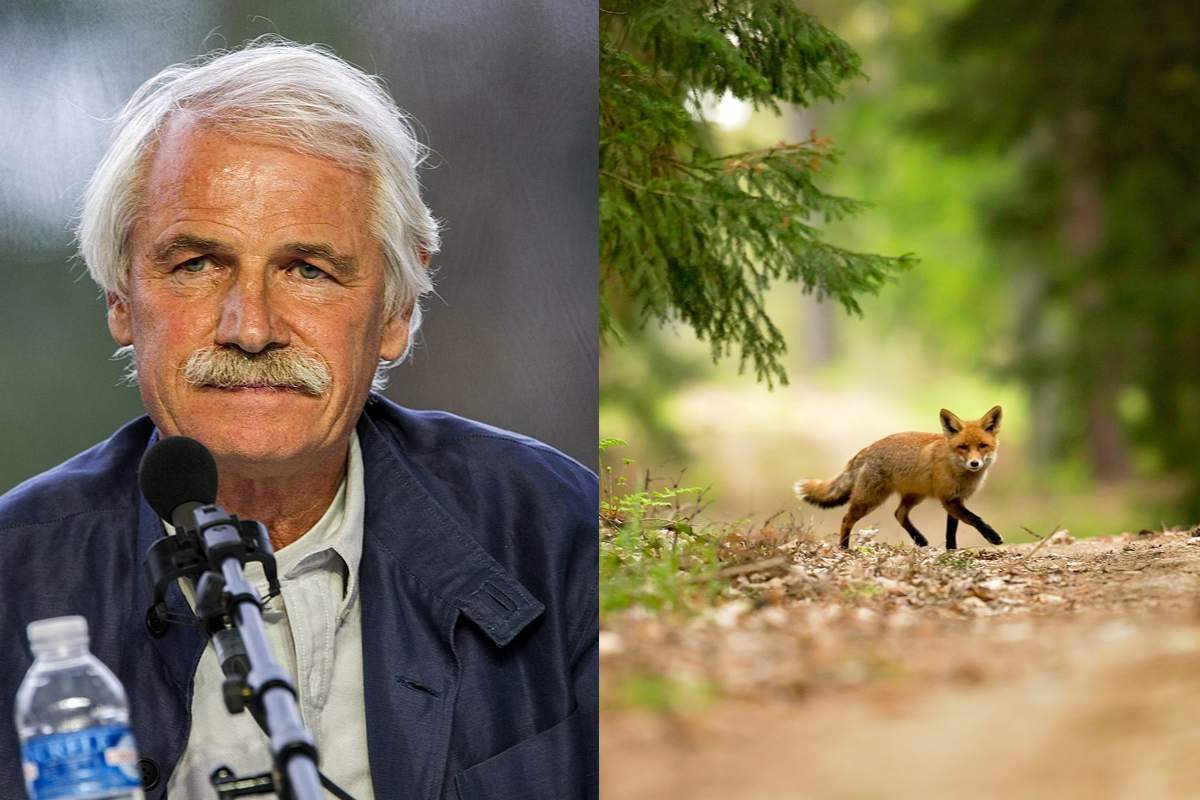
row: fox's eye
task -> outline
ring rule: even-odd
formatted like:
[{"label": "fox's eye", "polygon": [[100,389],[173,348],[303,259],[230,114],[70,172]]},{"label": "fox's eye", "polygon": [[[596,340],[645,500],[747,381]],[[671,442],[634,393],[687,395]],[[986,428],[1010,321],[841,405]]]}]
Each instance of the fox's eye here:
[{"label": "fox's eye", "polygon": [[982,444],[982,443],[978,445],[978,446],[981,451],[984,450],[988,449],[988,445],[986,444]]},{"label": "fox's eye", "polygon": [[969,450],[969,446],[964,444],[965,445],[958,445],[957,448],[959,450],[965,452]]}]

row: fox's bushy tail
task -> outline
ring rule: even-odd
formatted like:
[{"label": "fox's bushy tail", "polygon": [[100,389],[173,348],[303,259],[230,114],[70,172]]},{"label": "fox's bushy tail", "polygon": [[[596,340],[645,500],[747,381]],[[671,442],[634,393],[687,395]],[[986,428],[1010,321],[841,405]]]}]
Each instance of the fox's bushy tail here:
[{"label": "fox's bushy tail", "polygon": [[850,499],[861,461],[857,457],[850,462],[842,473],[830,480],[798,480],[793,487],[798,499],[823,508],[832,508],[845,504]]}]

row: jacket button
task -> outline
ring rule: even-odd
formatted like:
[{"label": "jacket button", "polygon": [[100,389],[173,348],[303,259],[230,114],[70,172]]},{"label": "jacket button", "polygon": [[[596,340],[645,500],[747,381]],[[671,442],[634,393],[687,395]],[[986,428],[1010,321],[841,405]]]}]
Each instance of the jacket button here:
[{"label": "jacket button", "polygon": [[147,757],[141,757],[138,761],[138,765],[141,775],[141,782],[144,790],[150,790],[155,788],[160,782],[160,773],[158,765],[154,759]]}]

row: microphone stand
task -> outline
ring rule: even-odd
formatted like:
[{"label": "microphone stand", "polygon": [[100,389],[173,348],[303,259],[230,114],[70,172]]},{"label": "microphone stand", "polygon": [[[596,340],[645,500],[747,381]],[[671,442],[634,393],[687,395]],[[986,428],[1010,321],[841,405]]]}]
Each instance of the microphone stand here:
[{"label": "microphone stand", "polygon": [[[266,528],[260,522],[238,519],[213,504],[187,503],[175,511],[176,535],[163,537],[151,546],[143,565],[155,599],[147,614],[147,626],[152,636],[163,636],[171,623],[194,625],[199,621],[213,643],[226,678],[222,689],[227,709],[234,715],[247,708],[269,738],[274,770],[259,775],[239,778],[224,765],[213,771],[210,780],[220,800],[275,791],[282,800],[320,800],[322,785],[343,800],[353,799],[317,770],[318,754],[314,739],[301,722],[293,680],[273,657],[261,618],[261,600],[244,576],[242,566],[247,561],[261,562],[268,580],[268,599],[280,594],[275,562]],[[196,619],[181,618],[167,610],[165,594],[170,584],[180,578],[190,579],[196,587]]]}]

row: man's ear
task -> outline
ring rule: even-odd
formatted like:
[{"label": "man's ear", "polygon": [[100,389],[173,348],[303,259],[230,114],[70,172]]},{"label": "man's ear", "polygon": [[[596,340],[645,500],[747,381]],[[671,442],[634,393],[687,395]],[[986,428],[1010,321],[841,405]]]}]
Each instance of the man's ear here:
[{"label": "man's ear", "polygon": [[[394,361],[404,354],[408,346],[411,327],[411,321],[416,303],[409,305],[405,310],[392,316],[385,325],[381,342],[380,359],[387,361]],[[429,251],[422,249],[418,252],[422,268],[427,269],[431,258]]]},{"label": "man's ear", "polygon": [[402,312],[394,314],[385,324],[380,347],[380,359],[387,361],[394,361],[403,355],[408,345],[411,320],[414,308],[412,304]]},{"label": "man's ear", "polygon": [[963,427],[963,422],[958,416],[948,410],[943,408],[939,415],[942,428],[945,434],[949,436],[955,435],[962,431]]},{"label": "man's ear", "polygon": [[133,345],[132,323],[127,301],[121,299],[114,292],[106,292],[107,312],[107,323],[112,338],[121,346]]}]

